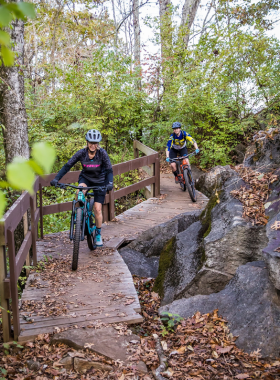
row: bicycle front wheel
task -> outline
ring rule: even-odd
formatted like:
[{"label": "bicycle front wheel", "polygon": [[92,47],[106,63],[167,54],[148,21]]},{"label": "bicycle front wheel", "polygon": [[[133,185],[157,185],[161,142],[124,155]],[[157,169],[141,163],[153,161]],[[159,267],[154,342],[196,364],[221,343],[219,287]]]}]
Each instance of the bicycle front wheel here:
[{"label": "bicycle front wheel", "polygon": [[197,200],[196,193],[194,185],[194,182],[192,178],[191,171],[190,169],[184,169],[184,177],[185,183],[189,193],[190,197],[193,202],[197,202],[195,201]]},{"label": "bicycle front wheel", "polygon": [[[87,221],[86,222],[86,229],[87,241],[88,247],[91,251],[96,249],[98,247],[95,245],[94,238],[94,233],[90,234],[90,231],[88,230]],[[94,199],[95,198],[91,198],[90,201],[89,205],[89,209],[92,213],[93,214],[89,217],[91,218],[90,222],[90,226],[92,229],[95,224],[95,218],[93,213]]]},{"label": "bicycle front wheel", "polygon": [[74,240],[73,251],[72,266],[72,270],[77,270],[78,265],[79,249],[81,237],[82,223],[83,216],[83,212],[81,208],[77,208],[76,211],[76,223],[74,227]]}]

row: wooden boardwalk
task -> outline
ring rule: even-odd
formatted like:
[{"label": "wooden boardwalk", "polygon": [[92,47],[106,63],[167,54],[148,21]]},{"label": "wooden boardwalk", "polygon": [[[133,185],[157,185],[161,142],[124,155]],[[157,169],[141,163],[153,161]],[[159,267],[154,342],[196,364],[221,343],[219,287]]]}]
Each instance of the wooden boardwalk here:
[{"label": "wooden boardwalk", "polygon": [[180,188],[178,184],[175,184],[173,174],[161,174],[160,190],[161,196],[158,198],[151,198],[128,210],[116,217],[116,222],[107,222],[103,228],[102,233],[106,241],[115,238],[117,243],[117,238],[125,240],[133,239],[139,234],[147,229],[171,219],[179,214],[204,208],[208,200],[206,196],[201,193],[197,192],[197,202],[193,203],[190,198],[188,192],[183,192]]},{"label": "wooden boardwalk", "polygon": [[161,197],[147,200],[118,216],[114,222],[105,223],[102,233],[105,241],[105,247],[91,252],[88,248],[86,241],[81,242],[79,262],[79,266],[76,272],[71,272],[71,264],[72,244],[69,240],[67,232],[49,235],[42,240],[37,242],[38,252],[38,260],[43,260],[42,270],[31,273],[22,295],[20,311],[20,323],[21,329],[19,341],[31,340],[39,334],[46,333],[58,332],[68,328],[97,327],[113,323],[126,323],[130,324],[142,322],[142,318],[139,313],[141,309],[131,274],[117,250],[118,246],[125,240],[132,240],[141,232],[151,227],[171,219],[178,214],[203,208],[207,202],[207,198],[203,194],[198,194],[198,201],[193,203],[186,192],[182,192],[178,185],[174,184],[173,175],[161,174]]}]

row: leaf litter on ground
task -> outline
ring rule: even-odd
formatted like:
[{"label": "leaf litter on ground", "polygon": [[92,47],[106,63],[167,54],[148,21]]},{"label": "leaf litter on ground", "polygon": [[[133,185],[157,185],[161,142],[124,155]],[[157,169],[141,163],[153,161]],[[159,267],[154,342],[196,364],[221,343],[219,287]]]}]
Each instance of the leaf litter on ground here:
[{"label": "leaf litter on ground", "polygon": [[[159,337],[163,353],[166,357],[167,367],[161,374],[164,379],[208,380],[221,379],[280,379],[280,359],[263,359],[259,350],[250,354],[245,353],[235,345],[236,337],[232,336],[227,326],[227,322],[216,310],[212,313],[201,315],[198,311],[193,317],[186,319],[177,319],[173,328],[167,329],[159,315],[160,297],[153,289],[154,279],[134,277],[134,283],[137,290],[144,319],[143,323],[133,326],[129,326],[124,323],[113,325],[120,335],[130,335],[132,332],[140,336],[140,343],[133,340],[127,352],[130,356],[130,365],[125,365],[121,362],[111,360],[94,352],[94,345],[88,343],[83,350],[75,350],[62,343],[56,344],[51,343],[52,334],[40,334],[34,342],[20,344],[14,343],[7,346],[2,343],[0,353],[0,366],[2,378],[23,380],[74,379],[88,380],[93,379],[111,379],[150,380],[154,378],[155,371],[159,366],[159,354],[157,350],[155,336]],[[79,357],[102,364],[106,370],[92,368],[87,370],[82,374],[73,369],[66,369],[61,365],[60,360],[66,357]],[[143,361],[148,369],[148,373],[139,372],[136,366],[137,361]],[[60,274],[61,281],[67,280],[66,272]],[[108,326],[101,323],[89,327],[96,328]],[[46,267],[42,271],[48,273]],[[108,364],[112,369],[108,371]]]},{"label": "leaf litter on ground", "polygon": [[270,191],[270,185],[274,182],[278,180],[278,176],[276,175],[272,171],[268,173],[262,173],[258,171],[248,167],[244,167],[243,165],[235,166],[235,169],[239,175],[246,184],[246,186],[242,186],[240,189],[231,191],[231,195],[235,198],[239,200],[243,205],[243,218],[251,222],[255,225],[266,225],[268,221],[268,217],[265,214],[265,202],[267,201]]}]

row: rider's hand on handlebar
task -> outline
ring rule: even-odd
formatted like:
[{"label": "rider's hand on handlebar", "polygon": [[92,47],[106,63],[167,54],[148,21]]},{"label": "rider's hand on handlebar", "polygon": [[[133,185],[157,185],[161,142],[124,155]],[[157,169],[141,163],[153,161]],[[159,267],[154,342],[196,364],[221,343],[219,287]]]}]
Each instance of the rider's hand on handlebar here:
[{"label": "rider's hand on handlebar", "polygon": [[195,154],[197,154],[201,151],[198,149],[197,149],[195,150]]},{"label": "rider's hand on handlebar", "polygon": [[110,181],[107,185],[107,190],[110,191],[113,189],[113,183],[111,182]]},{"label": "rider's hand on handlebar", "polygon": [[58,181],[59,180],[53,179],[50,183],[51,186],[57,187]]},{"label": "rider's hand on handlebar", "polygon": [[170,162],[170,160],[168,156],[166,159],[166,162]]}]

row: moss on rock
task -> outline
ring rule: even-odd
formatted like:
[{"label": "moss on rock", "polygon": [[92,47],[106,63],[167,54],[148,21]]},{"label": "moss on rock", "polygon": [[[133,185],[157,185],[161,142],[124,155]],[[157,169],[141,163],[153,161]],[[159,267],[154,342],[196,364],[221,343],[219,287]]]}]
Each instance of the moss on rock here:
[{"label": "moss on rock", "polygon": [[164,285],[165,275],[167,271],[170,267],[172,263],[175,253],[175,244],[176,238],[172,237],[165,245],[162,250],[160,255],[159,266],[158,275],[155,281],[155,283],[153,289],[156,292],[162,297],[164,296]]},{"label": "moss on rock", "polygon": [[203,211],[200,216],[200,220],[203,227],[203,236],[204,238],[210,233],[211,229],[211,212],[212,210],[218,203],[221,191],[216,191],[210,198],[205,209]]}]

